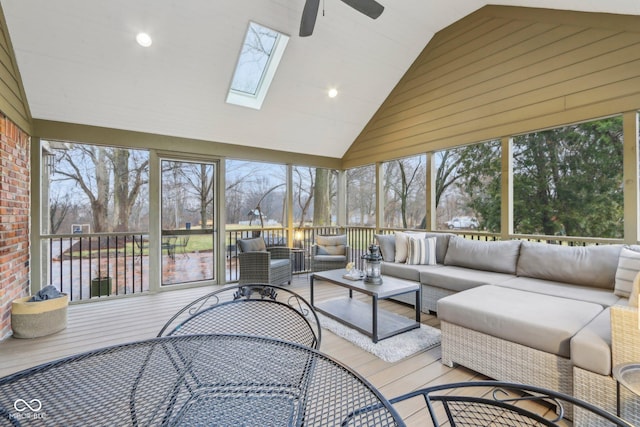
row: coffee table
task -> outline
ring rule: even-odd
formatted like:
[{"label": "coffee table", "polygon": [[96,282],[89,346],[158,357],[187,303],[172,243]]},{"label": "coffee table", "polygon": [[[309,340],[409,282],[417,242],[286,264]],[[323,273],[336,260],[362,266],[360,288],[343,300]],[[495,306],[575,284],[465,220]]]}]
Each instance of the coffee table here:
[{"label": "coffee table", "polygon": [[[345,273],[345,269],[338,269],[313,273],[310,279],[310,304],[319,312],[355,329],[371,338],[374,343],[386,338],[420,327],[421,305],[421,287],[419,283],[392,277],[384,277],[381,285],[368,284],[362,280],[353,280],[342,277]],[[408,293],[415,293],[415,320],[379,308],[377,301]],[[348,289],[348,297],[335,298],[318,302],[314,302],[314,280],[323,280]],[[370,296],[371,304],[353,298],[354,291]]]}]

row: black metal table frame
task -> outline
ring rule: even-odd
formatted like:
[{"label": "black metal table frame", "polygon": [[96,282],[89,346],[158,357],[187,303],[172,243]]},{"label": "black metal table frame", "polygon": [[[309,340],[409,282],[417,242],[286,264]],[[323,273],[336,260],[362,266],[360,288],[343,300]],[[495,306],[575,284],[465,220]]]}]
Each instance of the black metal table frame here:
[{"label": "black metal table frame", "polygon": [[[375,344],[379,341],[420,327],[421,313],[421,287],[419,283],[414,290],[404,291],[379,297],[377,292],[369,292],[363,289],[353,286],[347,278],[340,281],[331,279],[319,272],[311,274],[310,283],[310,302],[312,307],[318,312],[328,316],[337,321],[353,328],[370,337]],[[353,299],[353,291],[362,293],[371,297],[372,323],[371,331],[362,328],[357,325],[337,316],[330,312],[316,305],[314,301],[314,280],[316,276],[321,280],[327,281],[331,283],[349,289],[349,299]],[[380,309],[378,307],[378,301],[409,293],[415,292],[415,323],[410,326],[400,328],[382,336],[379,335],[378,326],[378,317]],[[363,282],[361,280],[354,282]]]}]

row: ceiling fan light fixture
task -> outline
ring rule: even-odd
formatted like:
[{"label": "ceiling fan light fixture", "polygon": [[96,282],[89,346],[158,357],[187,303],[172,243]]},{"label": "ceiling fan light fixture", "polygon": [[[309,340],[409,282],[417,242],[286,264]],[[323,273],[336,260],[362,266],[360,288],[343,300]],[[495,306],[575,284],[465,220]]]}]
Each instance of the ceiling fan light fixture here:
[{"label": "ceiling fan light fixture", "polygon": [[139,45],[143,47],[148,47],[152,45],[152,39],[147,33],[141,32],[136,35],[136,40]]}]

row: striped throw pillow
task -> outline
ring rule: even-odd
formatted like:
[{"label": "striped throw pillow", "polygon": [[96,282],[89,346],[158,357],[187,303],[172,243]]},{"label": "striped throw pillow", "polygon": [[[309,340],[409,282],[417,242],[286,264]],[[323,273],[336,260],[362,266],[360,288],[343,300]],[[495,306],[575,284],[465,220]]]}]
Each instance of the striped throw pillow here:
[{"label": "striped throw pillow", "polygon": [[420,238],[410,237],[408,241],[408,253],[407,255],[406,264],[419,265],[436,265],[436,237],[426,238]]},{"label": "striped throw pillow", "polygon": [[623,247],[620,252],[617,269],[615,277],[615,285],[614,294],[620,297],[629,298],[632,291],[634,279],[640,270],[640,252],[637,252],[626,247]]}]

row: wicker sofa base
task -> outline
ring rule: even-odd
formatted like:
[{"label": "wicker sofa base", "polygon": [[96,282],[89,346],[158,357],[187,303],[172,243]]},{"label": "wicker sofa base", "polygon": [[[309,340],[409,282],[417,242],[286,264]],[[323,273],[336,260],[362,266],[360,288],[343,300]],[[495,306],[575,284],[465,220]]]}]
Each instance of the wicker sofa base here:
[{"label": "wicker sofa base", "polygon": [[438,300],[447,296],[455,294],[457,292],[438,287],[427,285],[422,284],[422,311],[426,313],[435,312],[437,311],[437,304]]},{"label": "wicker sofa base", "polygon": [[[612,413],[616,414],[616,382],[613,377],[602,375],[576,367],[574,367],[574,397],[584,401],[588,402]],[[636,396],[622,386],[621,389],[621,417],[633,425],[640,425],[640,397]],[[590,412],[582,410],[579,407],[574,414],[574,422],[576,426],[604,427],[609,426],[612,424],[604,423],[601,418],[595,419]]]},{"label": "wicker sofa base", "polygon": [[[545,352],[462,327],[445,321],[441,321],[442,340],[441,345],[442,363],[451,367],[458,364],[497,380],[533,385],[546,388],[568,394],[573,394],[573,377],[572,364],[570,359]],[[565,408],[568,419],[572,417],[572,408]]]}]

